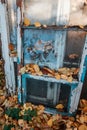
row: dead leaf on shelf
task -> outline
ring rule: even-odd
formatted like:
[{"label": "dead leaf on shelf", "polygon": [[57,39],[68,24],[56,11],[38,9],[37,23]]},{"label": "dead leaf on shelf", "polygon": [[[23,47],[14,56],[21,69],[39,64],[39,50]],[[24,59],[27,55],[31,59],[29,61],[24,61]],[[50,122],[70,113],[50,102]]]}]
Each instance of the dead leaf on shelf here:
[{"label": "dead leaf on shelf", "polygon": [[82,30],[84,27],[83,25],[79,25],[79,26]]},{"label": "dead leaf on shelf", "polygon": [[24,24],[25,26],[29,26],[30,24],[30,20],[28,18],[24,18]]},{"label": "dead leaf on shelf", "polygon": [[41,23],[40,22],[36,22],[34,23],[35,27],[41,27]]},{"label": "dead leaf on shelf", "polygon": [[63,109],[65,107],[61,104],[59,104],[55,107],[58,109]]}]

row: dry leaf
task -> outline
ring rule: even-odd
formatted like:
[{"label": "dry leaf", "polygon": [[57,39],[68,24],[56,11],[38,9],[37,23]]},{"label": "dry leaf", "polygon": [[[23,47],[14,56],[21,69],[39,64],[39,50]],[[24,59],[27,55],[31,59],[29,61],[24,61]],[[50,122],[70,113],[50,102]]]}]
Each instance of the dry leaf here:
[{"label": "dry leaf", "polygon": [[58,80],[60,80],[60,74],[56,73],[55,74],[55,78]]},{"label": "dry leaf", "polygon": [[4,95],[4,91],[2,90],[0,90],[0,96],[3,96]]},{"label": "dry leaf", "polygon": [[87,126],[85,125],[80,125],[78,129],[79,130],[87,130]]},{"label": "dry leaf", "polygon": [[38,76],[42,76],[43,74],[40,70],[37,74]]},{"label": "dry leaf", "polygon": [[73,81],[73,77],[71,76],[70,75],[67,79],[68,82],[72,82]]},{"label": "dry leaf", "polygon": [[83,25],[79,25],[79,26],[82,30],[84,27]]},{"label": "dry leaf", "polygon": [[40,69],[38,65],[36,64],[34,64],[33,67],[34,70],[37,74],[40,70]]},{"label": "dry leaf", "polygon": [[11,130],[15,130],[14,126],[13,128],[12,126]]},{"label": "dry leaf", "polygon": [[72,128],[68,128],[65,130],[72,130]]},{"label": "dry leaf", "polygon": [[66,80],[68,79],[68,76],[63,74],[61,74],[61,79]]},{"label": "dry leaf", "polygon": [[87,100],[83,99],[81,99],[80,102],[80,107],[82,108],[87,107]]},{"label": "dry leaf", "polygon": [[76,127],[72,130],[78,130]]},{"label": "dry leaf", "polygon": [[30,20],[28,18],[24,18],[24,24],[25,26],[29,26],[30,24]]},{"label": "dry leaf", "polygon": [[42,105],[38,105],[38,108],[36,109],[40,110],[44,110],[46,108]]},{"label": "dry leaf", "polygon": [[59,67],[58,72],[62,73],[68,69],[65,67],[61,68],[60,69]]},{"label": "dry leaf", "polygon": [[85,118],[83,114],[79,119],[81,121],[79,122],[83,124],[85,122]]},{"label": "dry leaf", "polygon": [[0,120],[0,125],[6,124],[5,123],[5,117],[1,117]]},{"label": "dry leaf", "polygon": [[36,22],[34,23],[35,27],[41,27],[41,26],[40,22]]},{"label": "dry leaf", "polygon": [[22,67],[19,71],[19,73],[24,74],[26,72],[26,68],[24,67]]},{"label": "dry leaf", "polygon": [[69,57],[70,59],[74,59],[78,58],[78,54],[70,54]]},{"label": "dry leaf", "polygon": [[48,120],[47,124],[49,124],[47,125],[51,127],[53,123],[53,120],[51,118],[50,120]]},{"label": "dry leaf", "polygon": [[18,125],[22,127],[24,126],[24,120],[23,119],[19,119],[18,121]]},{"label": "dry leaf", "polygon": [[55,107],[58,109],[63,109],[65,107],[61,104],[59,104]]},{"label": "dry leaf", "polygon": [[71,127],[73,123],[72,121],[68,120],[67,124],[66,122],[66,127],[68,128],[72,128]]},{"label": "dry leaf", "polygon": [[57,114],[52,116],[52,120],[55,121],[57,120],[58,121],[62,120],[62,116]]},{"label": "dry leaf", "polygon": [[83,108],[82,111],[85,113],[87,113],[87,106]]},{"label": "dry leaf", "polygon": [[0,104],[2,104],[5,100],[5,96],[0,96]]},{"label": "dry leaf", "polygon": [[13,51],[15,47],[14,48],[14,44],[10,43],[9,44],[8,46],[10,51]]},{"label": "dry leaf", "polygon": [[23,105],[24,109],[24,110],[28,110],[28,109],[32,110],[32,104],[30,103],[26,103]]},{"label": "dry leaf", "polygon": [[0,118],[2,116],[4,112],[3,108],[0,107]]}]

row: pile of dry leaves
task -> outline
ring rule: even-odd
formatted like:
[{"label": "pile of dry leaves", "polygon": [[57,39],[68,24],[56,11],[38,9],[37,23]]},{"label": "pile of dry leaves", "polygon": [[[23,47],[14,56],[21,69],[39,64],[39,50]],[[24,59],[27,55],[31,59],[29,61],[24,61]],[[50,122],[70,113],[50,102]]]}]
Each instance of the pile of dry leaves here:
[{"label": "pile of dry leaves", "polygon": [[38,76],[46,76],[46,75],[50,77],[56,78],[58,80],[63,79],[64,80],[68,80],[66,81],[71,82],[77,80],[76,77],[78,77],[79,68],[74,68],[76,67],[70,68],[66,67],[60,68],[57,70],[53,70],[47,67],[44,67],[42,68],[36,64],[26,64],[25,66],[20,69],[20,73],[23,74],[23,73],[27,73],[31,74],[35,76],[37,75]]},{"label": "pile of dry leaves", "polygon": [[[0,65],[0,82],[1,80],[0,89],[0,130],[87,130],[87,100],[82,99],[81,101],[80,99],[80,103],[77,115],[75,116],[77,117],[71,117],[59,115],[58,114],[54,115],[49,114],[44,112],[45,107],[43,105],[39,105],[37,106],[31,103],[26,103],[22,105],[18,104],[18,101],[17,96],[18,95],[10,96],[6,94],[6,90],[4,89],[5,81],[3,67],[3,63],[1,60]],[[28,71],[32,71],[31,70],[35,72],[40,71],[40,70],[37,65],[33,65],[33,68],[29,66],[26,66]],[[61,104],[56,106],[57,109],[63,109],[63,104]],[[42,71],[45,73],[47,69],[46,68]],[[48,69],[49,74],[51,74],[51,70]],[[60,71],[62,71],[61,68]],[[63,71],[64,73],[64,68]],[[22,69],[21,71],[23,71]],[[53,71],[52,72],[53,74]]]},{"label": "pile of dry leaves", "polygon": [[0,130],[87,130],[87,101],[83,99],[81,100],[80,101],[80,107],[78,111],[79,114],[76,115],[76,117],[71,117],[59,115],[58,114],[54,115],[49,114],[45,113],[44,112],[45,107],[43,105],[39,105],[37,106],[30,103],[26,103],[23,105],[19,105],[17,101],[17,97],[16,95],[11,97],[11,96],[8,97],[4,96],[4,92],[3,91],[3,96],[1,92],[0,95]]}]

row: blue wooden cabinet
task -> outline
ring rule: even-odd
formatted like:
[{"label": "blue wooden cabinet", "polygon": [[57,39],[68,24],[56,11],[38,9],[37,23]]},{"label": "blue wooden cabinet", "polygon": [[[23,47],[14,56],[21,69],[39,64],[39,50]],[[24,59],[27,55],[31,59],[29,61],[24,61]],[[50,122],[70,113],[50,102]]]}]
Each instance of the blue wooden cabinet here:
[{"label": "blue wooden cabinet", "polygon": [[[71,115],[75,114],[76,111],[78,106],[81,91],[87,67],[87,47],[86,35],[84,30],[78,30],[77,28],[64,30],[64,29],[59,30],[57,26],[54,30],[50,26],[50,29],[37,28],[33,27],[22,27],[23,34],[22,37],[22,59],[23,57],[21,64],[24,66],[31,63],[37,64],[41,67],[47,66],[51,69],[58,70],[58,68],[64,67],[68,67],[70,68],[74,67],[78,67],[80,68],[79,73],[76,80],[71,81],[73,82],[69,82],[65,80],[60,79],[60,80],[44,75],[45,76],[35,76],[28,73],[22,74],[21,77],[21,87],[18,87],[23,91],[19,92],[19,101],[20,103],[20,98],[22,103],[28,102],[32,102],[36,104],[42,104],[48,107],[46,107],[45,111],[52,113],[62,113],[60,114],[67,115]],[[55,107],[60,101],[60,93],[64,88],[64,86],[67,91],[66,94],[63,92],[64,95],[68,95],[68,97],[65,97],[66,103],[65,108],[66,106],[66,111],[60,112],[59,111],[55,109]],[[78,55],[78,59],[72,60],[68,58],[68,55],[73,54],[75,54],[74,53]],[[46,51],[45,53],[44,46],[51,48],[47,50]]]},{"label": "blue wooden cabinet", "polygon": [[[37,28],[32,25],[28,27],[20,26],[21,16],[21,12],[19,6],[17,12],[18,17],[17,38],[18,59],[17,62],[19,71],[24,65],[32,63],[38,64],[41,68],[45,66],[55,70],[56,72],[59,68],[64,67],[68,67],[70,68],[75,67],[79,68],[79,73],[76,79],[78,79],[71,82],[69,82],[65,80],[60,79],[60,80],[55,79],[55,78],[44,75],[42,76],[35,76],[28,73],[22,74],[23,75],[18,74],[18,95],[19,103],[31,102],[37,104],[42,104],[46,106],[45,112],[53,113],[60,113],[66,115],[71,115],[75,114],[77,109],[83,84],[86,71],[87,67],[87,40],[86,31],[87,31],[86,27],[82,29],[78,26],[69,27],[59,26],[52,26],[52,25],[45,27],[42,25],[41,27],[37,27]],[[64,103],[65,107],[65,111],[61,112],[58,111],[55,107],[58,103],[62,103],[60,101],[60,95],[65,98]],[[78,55],[78,58],[73,59],[69,59],[69,54],[74,54]],[[21,31],[22,33],[19,32]]]}]

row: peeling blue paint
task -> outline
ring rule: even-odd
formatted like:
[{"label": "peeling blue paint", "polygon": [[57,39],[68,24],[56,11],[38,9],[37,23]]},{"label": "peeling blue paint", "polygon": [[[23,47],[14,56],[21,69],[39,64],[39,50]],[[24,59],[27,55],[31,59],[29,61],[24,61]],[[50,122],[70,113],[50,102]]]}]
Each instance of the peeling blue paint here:
[{"label": "peeling blue paint", "polygon": [[[24,51],[23,49],[24,55],[24,64],[30,63],[34,63],[38,64],[42,66],[47,66],[51,68],[52,69],[58,69],[61,65],[62,67],[63,61],[62,57],[61,52],[61,51],[65,50],[64,49],[66,39],[65,35],[65,31],[51,30],[45,30],[39,29],[41,30],[36,29],[32,30],[33,29],[24,29],[23,41],[23,45]],[[58,62],[61,60],[62,58],[62,62]]]},{"label": "peeling blue paint", "polygon": [[84,82],[85,76],[87,69],[87,54],[84,60],[84,63],[83,70],[81,78],[81,82]]}]

